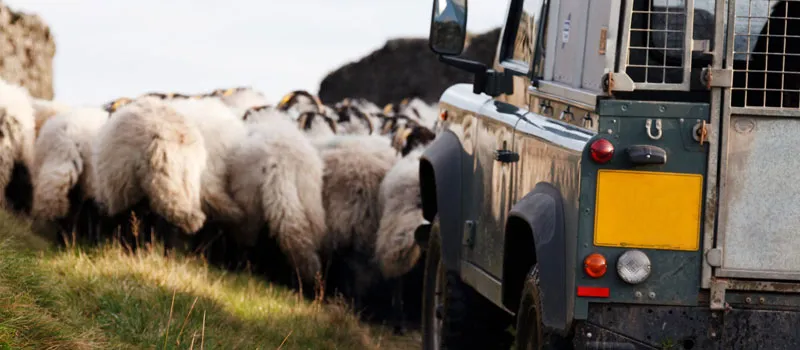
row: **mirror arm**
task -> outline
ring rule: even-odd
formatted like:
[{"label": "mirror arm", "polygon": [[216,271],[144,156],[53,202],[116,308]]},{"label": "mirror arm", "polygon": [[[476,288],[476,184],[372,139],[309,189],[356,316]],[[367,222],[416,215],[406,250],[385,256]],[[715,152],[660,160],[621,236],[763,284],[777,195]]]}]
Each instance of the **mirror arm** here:
[{"label": "mirror arm", "polygon": [[496,97],[505,94],[513,94],[513,75],[505,72],[499,72],[488,68],[485,64],[467,59],[451,56],[440,55],[439,60],[444,63],[464,71],[474,74],[473,93],[477,94],[484,93],[492,97]]},{"label": "mirror arm", "polygon": [[[490,69],[484,74],[486,81],[482,89],[484,93],[492,97],[496,97],[505,94],[513,94],[513,75],[505,72],[500,72]],[[476,84],[478,79],[476,74]]]},{"label": "mirror arm", "polygon": [[439,61],[460,69],[474,74],[478,74],[486,72],[488,67],[482,63],[458,57],[454,56],[439,55]]}]

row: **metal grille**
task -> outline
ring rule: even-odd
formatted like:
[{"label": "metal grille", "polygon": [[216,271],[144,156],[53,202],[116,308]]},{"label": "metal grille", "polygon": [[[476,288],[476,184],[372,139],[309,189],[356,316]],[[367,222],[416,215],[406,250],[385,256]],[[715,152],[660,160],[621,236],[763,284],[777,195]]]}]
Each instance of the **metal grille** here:
[{"label": "metal grille", "polygon": [[783,109],[800,107],[800,1],[796,0],[785,1],[763,0],[738,0],[735,7],[735,21],[733,37],[733,63],[734,77],[731,103],[732,107],[741,107]]},{"label": "metal grille", "polygon": [[633,0],[629,5],[627,53],[625,63],[625,71],[638,88],[670,88],[670,84],[688,87],[688,74],[687,63],[691,48],[691,33],[686,33],[691,30],[692,12],[688,10],[693,2],[689,0]]}]

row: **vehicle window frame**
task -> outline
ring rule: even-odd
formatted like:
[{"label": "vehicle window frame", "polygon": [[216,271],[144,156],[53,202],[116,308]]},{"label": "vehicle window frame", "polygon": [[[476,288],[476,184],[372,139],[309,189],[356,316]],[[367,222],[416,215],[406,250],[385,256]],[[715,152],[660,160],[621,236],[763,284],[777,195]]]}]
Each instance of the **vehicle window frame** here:
[{"label": "vehicle window frame", "polygon": [[[542,60],[547,43],[541,41],[548,39],[544,36],[547,28],[549,11],[552,0],[511,0],[508,9],[505,28],[501,41],[501,45],[498,60],[501,66],[505,68],[507,72],[517,75],[526,76],[534,80],[542,79],[545,74],[545,67],[540,68],[539,76],[534,77],[534,69]],[[541,1],[540,17],[538,28],[535,30],[536,42],[530,64],[513,60],[514,50],[514,46],[518,32],[522,13],[525,1]]]}]

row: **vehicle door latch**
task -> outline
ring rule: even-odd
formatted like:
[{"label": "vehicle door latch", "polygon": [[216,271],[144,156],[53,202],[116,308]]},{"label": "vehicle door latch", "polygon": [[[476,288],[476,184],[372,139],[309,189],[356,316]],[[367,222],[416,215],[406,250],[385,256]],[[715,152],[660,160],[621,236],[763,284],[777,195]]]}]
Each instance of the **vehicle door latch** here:
[{"label": "vehicle door latch", "polygon": [[515,152],[508,150],[503,149],[501,150],[496,150],[494,154],[495,160],[504,163],[514,163],[520,160],[519,154]]}]

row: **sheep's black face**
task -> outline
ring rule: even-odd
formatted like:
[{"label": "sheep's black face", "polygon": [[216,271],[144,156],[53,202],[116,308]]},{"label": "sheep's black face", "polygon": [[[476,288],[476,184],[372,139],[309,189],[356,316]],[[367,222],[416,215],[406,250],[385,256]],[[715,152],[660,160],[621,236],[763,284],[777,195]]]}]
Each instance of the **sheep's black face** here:
[{"label": "sheep's black face", "polygon": [[401,152],[402,156],[406,156],[413,150],[418,147],[426,146],[428,144],[435,138],[435,134],[430,130],[423,126],[418,125],[414,125],[406,131],[406,135],[404,141],[402,145]]}]

